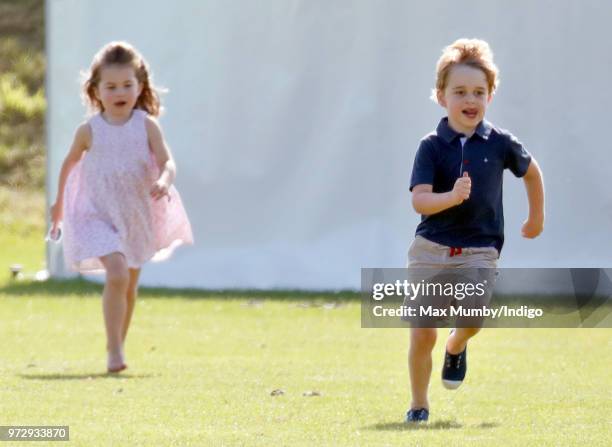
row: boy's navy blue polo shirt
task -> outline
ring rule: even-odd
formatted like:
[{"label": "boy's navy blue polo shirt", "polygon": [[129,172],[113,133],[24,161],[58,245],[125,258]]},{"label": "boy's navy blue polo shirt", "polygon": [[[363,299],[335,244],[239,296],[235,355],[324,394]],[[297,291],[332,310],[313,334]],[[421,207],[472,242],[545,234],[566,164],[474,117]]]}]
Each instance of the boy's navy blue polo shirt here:
[{"label": "boy's navy blue polo shirt", "polygon": [[448,124],[448,118],[444,117],[440,122],[436,130],[422,139],[416,154],[411,180],[410,191],[418,184],[432,184],[434,193],[444,193],[452,190],[456,181],[464,170],[471,178],[471,191],[469,199],[458,205],[432,215],[422,216],[421,223],[417,226],[416,234],[434,242],[451,247],[483,247],[494,246],[500,253],[504,239],[504,224],[502,200],[503,171],[508,167],[516,177],[525,176],[532,157],[514,136],[484,120],[477,127],[474,134],[466,140],[462,149],[460,138],[465,135],[455,132]]}]

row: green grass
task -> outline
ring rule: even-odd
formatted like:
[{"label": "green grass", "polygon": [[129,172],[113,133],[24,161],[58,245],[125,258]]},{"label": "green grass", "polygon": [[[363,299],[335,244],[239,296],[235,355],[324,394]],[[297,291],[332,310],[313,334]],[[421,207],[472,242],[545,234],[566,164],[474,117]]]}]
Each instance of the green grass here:
[{"label": "green grass", "polygon": [[26,272],[30,274],[45,268],[45,249],[43,240],[45,235],[45,200],[43,191],[19,190],[13,190],[0,186],[0,284],[6,283],[10,276],[9,267],[14,264],[21,264]]},{"label": "green grass", "polygon": [[[70,425],[71,446],[133,446],[284,445],[288,446],[419,445],[610,445],[612,404],[610,397],[611,331],[607,329],[486,329],[470,343],[470,369],[466,383],[457,392],[444,391],[439,380],[443,342],[436,345],[430,398],[432,414],[428,426],[408,427],[401,422],[408,403],[407,331],[399,329],[360,329],[360,306],[355,294],[243,293],[142,289],[126,349],[130,368],[118,377],[106,375],[100,286],[82,281],[38,283],[12,280],[0,275],[0,339],[3,347],[0,359],[0,425]],[[24,215],[17,217],[10,232],[2,231],[1,270],[8,271],[7,263],[17,259],[33,271],[42,265],[42,224],[29,223]],[[25,196],[18,202],[29,217],[41,202],[35,197]],[[269,393],[280,388],[285,394],[274,397]],[[308,391],[318,391],[320,396],[303,396]]]},{"label": "green grass", "polygon": [[45,177],[45,162],[44,119],[46,107],[44,84],[46,61],[44,50],[44,0],[0,0],[0,185],[26,187],[32,189],[42,189]]},{"label": "green grass", "polygon": [[[86,295],[0,294],[2,321],[0,332],[4,347],[0,372],[3,384],[1,393],[3,425],[70,425],[73,445],[341,445],[458,444],[491,445],[503,441],[504,445],[605,445],[609,436],[610,334],[608,330],[487,330],[471,344],[469,381],[457,392],[444,391],[435,375],[431,388],[432,418],[429,426],[410,430],[400,422],[407,403],[406,332],[401,330],[360,330],[358,303],[332,308],[299,306],[300,300],[268,300],[249,305],[248,297],[195,299],[141,295],[127,349],[130,370],[119,378],[104,375],[104,339],[98,294],[94,292]],[[434,355],[435,370],[439,369],[442,352],[439,345]],[[285,395],[270,397],[273,389],[284,389]],[[319,391],[320,397],[303,397],[306,391]]]}]

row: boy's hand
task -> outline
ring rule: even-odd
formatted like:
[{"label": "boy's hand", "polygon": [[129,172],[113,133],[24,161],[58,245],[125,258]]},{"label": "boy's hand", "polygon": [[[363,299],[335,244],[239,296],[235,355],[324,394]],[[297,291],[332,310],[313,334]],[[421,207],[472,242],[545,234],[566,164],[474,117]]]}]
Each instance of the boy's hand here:
[{"label": "boy's hand", "polygon": [[165,181],[161,180],[157,180],[153,185],[150,192],[151,197],[155,200],[158,200],[165,196],[169,196],[168,192],[169,188],[169,186]]},{"label": "boy's hand", "polygon": [[455,183],[453,188],[452,193],[455,198],[458,205],[469,198],[471,191],[471,180],[467,172],[463,172],[463,177],[458,178]]},{"label": "boy's hand", "polygon": [[529,217],[524,223],[522,227],[521,233],[523,237],[527,238],[532,239],[540,235],[543,230],[544,224],[544,218],[535,218]]}]

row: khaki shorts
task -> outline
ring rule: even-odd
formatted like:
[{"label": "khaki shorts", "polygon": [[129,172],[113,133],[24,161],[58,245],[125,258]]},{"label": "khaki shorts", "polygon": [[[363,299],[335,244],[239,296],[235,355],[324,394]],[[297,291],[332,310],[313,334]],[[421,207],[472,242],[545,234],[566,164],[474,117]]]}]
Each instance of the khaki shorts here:
[{"label": "khaki shorts", "polygon": [[[460,305],[464,308],[476,308],[488,305],[491,300],[493,289],[497,274],[496,268],[499,254],[495,247],[468,247],[460,249],[456,249],[430,241],[417,235],[408,252],[408,274],[410,282],[428,284],[433,292],[404,298],[404,306],[418,308],[431,306],[436,309],[449,309]],[[449,317],[430,315],[422,316],[417,311],[417,317],[403,319],[411,322],[413,327],[443,327],[450,323]],[[453,327],[480,327],[482,323],[482,318],[457,316]],[[467,288],[473,291],[475,286],[483,294],[470,296],[461,291]],[[451,294],[445,293],[436,293],[436,286],[446,291],[450,288],[458,293]]]},{"label": "khaki shorts", "polygon": [[430,241],[421,236],[416,236],[408,251],[408,268],[436,268],[440,269],[459,268],[487,268],[496,269],[499,253],[495,247],[484,247],[462,248],[460,254],[454,254],[451,257],[451,248],[447,246]]}]

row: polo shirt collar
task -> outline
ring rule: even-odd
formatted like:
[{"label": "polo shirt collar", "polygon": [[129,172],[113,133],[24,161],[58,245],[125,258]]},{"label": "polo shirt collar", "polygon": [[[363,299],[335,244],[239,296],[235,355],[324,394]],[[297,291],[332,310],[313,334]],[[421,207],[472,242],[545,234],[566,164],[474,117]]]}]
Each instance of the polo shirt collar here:
[{"label": "polo shirt collar", "polygon": [[[449,143],[459,136],[463,136],[464,135],[455,131],[449,126],[448,121],[448,117],[441,118],[441,120],[436,130],[438,136],[439,136]],[[478,125],[475,130],[475,133],[483,139],[486,140],[489,138],[491,131],[493,127],[491,123],[483,119]]]}]

